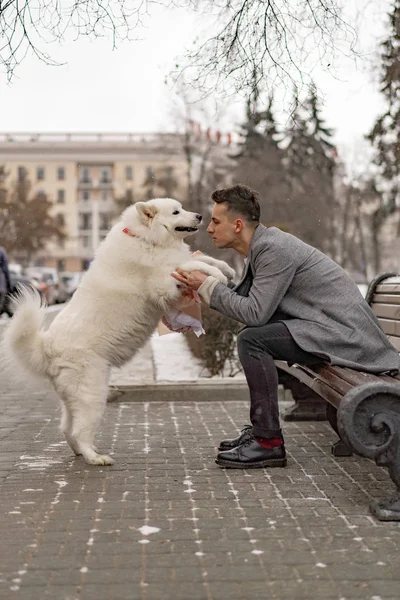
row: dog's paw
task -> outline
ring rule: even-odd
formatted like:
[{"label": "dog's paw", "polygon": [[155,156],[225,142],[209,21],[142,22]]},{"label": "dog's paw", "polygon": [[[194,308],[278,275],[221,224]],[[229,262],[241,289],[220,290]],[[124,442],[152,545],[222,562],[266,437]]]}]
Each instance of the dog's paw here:
[{"label": "dog's paw", "polygon": [[220,282],[226,285],[228,283],[228,279],[226,275],[218,268],[216,267],[212,267],[208,266],[206,273],[214,277]]},{"label": "dog's paw", "polygon": [[228,279],[230,281],[231,281],[235,278],[236,274],[235,270],[228,265],[229,264],[225,264],[219,268]]},{"label": "dog's paw", "polygon": [[85,459],[88,464],[95,465],[113,465],[115,461],[109,456],[107,455],[102,455],[98,454],[95,456],[91,456],[93,457],[87,458],[85,456]]}]

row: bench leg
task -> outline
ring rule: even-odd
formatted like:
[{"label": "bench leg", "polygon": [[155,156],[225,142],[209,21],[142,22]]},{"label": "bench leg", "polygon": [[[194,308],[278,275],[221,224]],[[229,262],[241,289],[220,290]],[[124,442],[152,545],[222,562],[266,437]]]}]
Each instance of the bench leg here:
[{"label": "bench leg", "polygon": [[353,389],[344,396],[337,413],[337,424],[340,435],[357,454],[375,460],[376,464],[388,468],[389,474],[397,489],[395,494],[386,499],[373,501],[371,505],[371,512],[381,521],[400,521],[400,392],[398,384],[380,382],[370,384],[368,383]]},{"label": "bench leg", "polygon": [[385,500],[375,501],[371,502],[370,507],[371,513],[376,516],[378,520],[383,521],[400,521],[400,491],[395,495]]},{"label": "bench leg", "polygon": [[326,402],[317,394],[311,390],[304,384],[294,377],[287,373],[278,369],[279,381],[285,389],[289,389],[295,402],[294,406],[289,409],[283,416],[283,421],[321,421],[326,420]]},{"label": "bench leg", "polygon": [[353,452],[348,444],[341,437],[338,429],[337,422],[337,410],[334,406],[327,402],[326,413],[327,419],[333,429],[337,434],[340,439],[331,446],[331,452],[334,456],[339,457],[348,457],[353,455]]}]

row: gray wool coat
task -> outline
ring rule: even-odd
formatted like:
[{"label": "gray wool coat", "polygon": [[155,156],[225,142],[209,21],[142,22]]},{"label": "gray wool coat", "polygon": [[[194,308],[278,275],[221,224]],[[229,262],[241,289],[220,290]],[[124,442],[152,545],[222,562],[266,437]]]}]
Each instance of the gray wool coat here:
[{"label": "gray wool coat", "polygon": [[241,280],[233,289],[219,282],[211,292],[210,307],[251,327],[257,327],[272,322],[284,322],[293,338],[301,348],[323,358],[332,364],[375,373],[400,370],[400,356],[381,328],[375,315],[362,296],[357,286],[342,268],[326,255],[295,237],[274,227],[268,228],[260,224],[256,229],[251,241],[247,263]]},{"label": "gray wool coat", "polygon": [[8,265],[7,255],[5,249],[0,245],[0,294],[8,293],[11,287],[9,274]]}]

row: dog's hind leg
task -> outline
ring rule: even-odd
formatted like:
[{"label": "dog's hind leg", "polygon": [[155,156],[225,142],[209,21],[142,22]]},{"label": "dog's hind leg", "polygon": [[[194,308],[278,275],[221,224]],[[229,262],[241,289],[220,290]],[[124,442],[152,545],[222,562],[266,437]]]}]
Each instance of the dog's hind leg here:
[{"label": "dog's hind leg", "polygon": [[64,435],[68,444],[76,455],[81,455],[77,445],[73,440],[71,433],[72,433],[72,416],[67,404],[62,401],[62,413],[60,425],[60,428]]},{"label": "dog's hind leg", "polygon": [[58,390],[65,404],[62,423],[67,441],[76,454],[81,454],[88,464],[99,465],[110,465],[115,463],[110,456],[99,454],[94,445],[94,439],[101,421],[106,405],[108,389],[109,368],[102,365],[98,367],[87,367],[78,373],[63,373],[63,386],[59,379],[55,386]]}]

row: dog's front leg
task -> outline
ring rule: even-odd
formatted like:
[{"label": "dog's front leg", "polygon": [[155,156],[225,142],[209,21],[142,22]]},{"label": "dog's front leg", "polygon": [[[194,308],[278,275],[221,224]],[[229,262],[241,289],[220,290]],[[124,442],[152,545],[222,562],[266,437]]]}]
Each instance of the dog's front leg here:
[{"label": "dog's front leg", "polygon": [[194,259],[197,261],[203,262],[208,265],[213,266],[219,269],[230,281],[233,280],[236,274],[234,270],[224,261],[220,260],[204,254],[194,254]]},{"label": "dog's front leg", "polygon": [[155,285],[152,291],[155,301],[164,313],[167,311],[178,301],[181,296],[184,285],[175,280],[169,272],[167,277],[160,277],[160,281]]},{"label": "dog's front leg", "polygon": [[226,285],[228,283],[228,279],[226,275],[220,271],[217,267],[213,266],[199,260],[192,260],[183,264],[178,267],[185,271],[189,272],[197,270],[214,277]]}]

